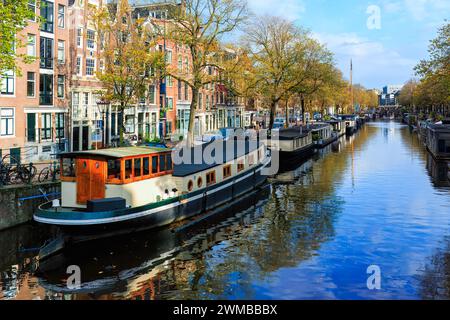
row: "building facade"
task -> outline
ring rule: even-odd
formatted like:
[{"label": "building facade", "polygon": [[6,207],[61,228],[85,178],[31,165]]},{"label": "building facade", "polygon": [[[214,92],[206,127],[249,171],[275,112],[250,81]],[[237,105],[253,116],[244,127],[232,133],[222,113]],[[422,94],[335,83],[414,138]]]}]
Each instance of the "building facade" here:
[{"label": "building facade", "polygon": [[36,5],[36,0],[29,0],[29,8],[42,17],[44,21],[40,24],[35,21],[29,21],[28,26],[18,35],[27,46],[17,49],[18,53],[27,55],[35,58],[34,62],[30,64],[19,63],[21,75],[15,74],[11,71],[0,75],[0,152],[3,156],[9,154],[18,160],[34,162],[50,158],[52,155],[68,149],[68,132],[67,127],[69,106],[68,69],[69,34],[67,22],[68,0],[41,0],[40,9]]}]

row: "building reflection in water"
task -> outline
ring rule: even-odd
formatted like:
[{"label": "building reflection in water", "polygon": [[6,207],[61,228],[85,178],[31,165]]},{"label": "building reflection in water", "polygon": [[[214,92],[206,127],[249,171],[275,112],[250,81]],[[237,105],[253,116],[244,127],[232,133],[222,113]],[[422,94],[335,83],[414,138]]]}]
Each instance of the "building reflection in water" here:
[{"label": "building reflection in water", "polygon": [[435,187],[450,187],[450,182],[448,174],[449,170],[449,161],[439,161],[434,158],[431,153],[427,152],[427,169],[430,176]]}]

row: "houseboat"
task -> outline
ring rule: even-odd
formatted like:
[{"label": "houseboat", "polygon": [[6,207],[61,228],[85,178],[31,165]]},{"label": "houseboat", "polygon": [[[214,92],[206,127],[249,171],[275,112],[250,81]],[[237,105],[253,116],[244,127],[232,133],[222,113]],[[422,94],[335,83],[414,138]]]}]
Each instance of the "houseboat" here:
[{"label": "houseboat", "polygon": [[353,135],[357,130],[356,117],[355,115],[341,115],[340,118],[342,120],[345,122],[346,131],[346,135],[349,136]]},{"label": "houseboat", "polygon": [[[266,176],[260,172],[270,163],[270,156],[264,144],[257,141],[240,140],[216,141],[201,145],[174,151],[166,148],[138,147],[127,147],[67,153],[61,154],[61,186],[62,190],[61,199],[40,205],[33,219],[40,223],[59,226],[67,234],[98,235],[99,233],[146,229],[163,226],[200,214],[222,205],[260,186],[266,181]],[[178,156],[183,161],[176,161]]]},{"label": "houseboat", "polygon": [[278,129],[274,135],[275,130],[272,131],[272,135],[267,142],[267,146],[271,149],[272,152],[278,152],[279,154],[280,168],[283,170],[291,168],[293,165],[297,164],[301,161],[306,159],[313,155],[315,150],[311,130],[304,126],[298,126],[294,127]]},{"label": "houseboat", "polygon": [[346,126],[344,121],[336,119],[333,119],[325,122],[329,123],[332,126],[333,130],[334,133],[339,137],[340,137],[346,134]]},{"label": "houseboat", "polygon": [[333,132],[332,127],[330,124],[326,123],[316,123],[311,125],[310,129],[312,133],[312,136],[315,147],[320,149],[323,148],[338,139],[338,136]]},{"label": "houseboat", "polygon": [[442,121],[442,124],[429,124],[428,126],[426,142],[427,149],[431,152],[435,159],[440,160],[450,160],[450,120]]}]

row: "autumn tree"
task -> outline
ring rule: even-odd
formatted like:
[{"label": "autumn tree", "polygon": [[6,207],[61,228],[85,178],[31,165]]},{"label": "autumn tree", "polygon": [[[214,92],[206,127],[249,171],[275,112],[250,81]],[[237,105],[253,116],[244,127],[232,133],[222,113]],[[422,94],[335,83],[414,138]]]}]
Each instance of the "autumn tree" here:
[{"label": "autumn tree", "polygon": [[33,57],[30,57],[22,53],[20,49],[26,45],[27,39],[26,37],[20,35],[20,33],[28,24],[30,20],[38,20],[34,11],[39,7],[39,0],[34,1],[35,6],[35,10],[31,9],[29,0],[1,0],[0,5],[0,75],[7,71],[12,71],[20,75],[20,69],[18,66],[18,62],[30,63],[34,61]]},{"label": "autumn tree", "polygon": [[403,106],[408,107],[410,111],[413,111],[414,107],[414,106],[417,102],[418,84],[417,80],[413,79],[412,79],[407,82],[404,85],[400,92],[399,97],[399,104]]},{"label": "autumn tree", "polygon": [[418,99],[429,104],[433,107],[439,107],[442,109],[450,107],[450,23],[447,22],[445,25],[439,28],[437,37],[430,41],[428,52],[429,52],[429,58],[423,60],[416,66],[415,71],[421,78],[419,87],[426,88],[429,90],[418,90],[426,96]]},{"label": "autumn tree", "polygon": [[[127,0],[120,0],[115,4],[92,9],[91,16],[96,29],[98,42],[101,46],[100,60],[104,63],[103,70],[96,74],[105,89],[101,92],[102,98],[117,106],[120,113],[124,115],[125,110],[135,105],[141,97],[145,96],[149,84],[154,83],[158,76],[157,71],[161,69],[163,64],[162,54],[156,51],[157,34],[152,26],[147,25],[145,20],[133,17],[133,12]],[[125,117],[123,115],[119,129],[121,144],[124,139],[124,123]]]},{"label": "autumn tree", "polygon": [[192,143],[194,136],[194,126],[195,114],[199,98],[200,90],[206,85],[217,83],[221,81],[221,75],[225,68],[224,63],[231,58],[220,44],[221,39],[238,28],[247,17],[247,8],[246,3],[238,0],[185,0],[168,12],[170,22],[167,28],[166,35],[169,40],[180,45],[184,45],[189,49],[190,57],[190,64],[189,69],[165,68],[168,75],[188,85],[192,92],[192,100],[190,106],[190,114],[188,128],[188,143]]}]

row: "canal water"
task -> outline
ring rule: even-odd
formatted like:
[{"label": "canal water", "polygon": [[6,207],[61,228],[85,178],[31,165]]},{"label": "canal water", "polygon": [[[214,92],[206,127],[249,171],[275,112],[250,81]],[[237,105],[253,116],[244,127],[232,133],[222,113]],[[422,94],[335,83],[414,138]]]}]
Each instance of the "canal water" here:
[{"label": "canal water", "polygon": [[[416,134],[397,122],[372,122],[365,125],[354,137],[342,139],[321,152],[313,159],[299,165],[295,170],[281,174],[271,179],[267,187],[227,209],[197,223],[187,222],[167,229],[109,239],[72,250],[41,264],[39,273],[35,271],[38,264],[34,250],[49,236],[46,228],[28,225],[0,233],[0,299],[450,299],[450,191],[444,164],[435,162],[424,149]],[[67,268],[71,265],[80,266],[82,283],[80,288],[70,289],[66,286]],[[367,289],[368,266],[379,268],[381,288],[377,290]]]}]

